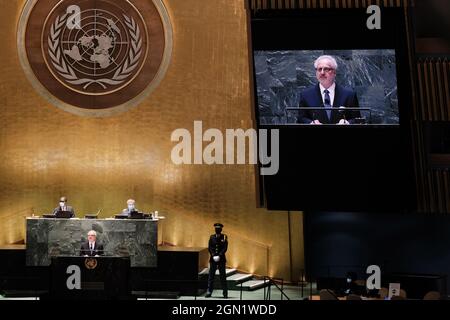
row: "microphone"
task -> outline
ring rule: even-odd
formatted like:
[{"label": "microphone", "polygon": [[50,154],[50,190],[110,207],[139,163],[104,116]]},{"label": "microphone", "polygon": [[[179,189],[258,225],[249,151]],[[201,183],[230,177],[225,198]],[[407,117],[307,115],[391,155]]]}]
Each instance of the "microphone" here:
[{"label": "microphone", "polygon": [[345,106],[341,106],[338,108],[339,116],[340,114],[340,119],[341,119],[338,124],[349,124],[349,123],[346,119],[346,108]]},{"label": "microphone", "polygon": [[344,106],[340,106],[338,109],[340,115],[342,119],[346,120],[345,115],[346,107]]}]

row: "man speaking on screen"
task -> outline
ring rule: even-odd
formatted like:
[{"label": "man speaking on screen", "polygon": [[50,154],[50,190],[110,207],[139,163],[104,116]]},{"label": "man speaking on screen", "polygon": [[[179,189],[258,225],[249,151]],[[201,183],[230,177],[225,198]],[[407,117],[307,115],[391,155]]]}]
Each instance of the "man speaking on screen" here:
[{"label": "man speaking on screen", "polygon": [[335,82],[336,73],[338,66],[336,60],[332,56],[326,55],[322,55],[315,60],[314,65],[316,72],[316,77],[319,82],[318,84],[308,88],[301,92],[299,106],[301,108],[311,108],[311,110],[301,110],[301,123],[317,125],[324,124],[337,124],[346,125],[355,123],[355,118],[360,118],[360,112],[356,110],[347,110],[346,108],[359,108],[356,92],[348,88],[343,87]]}]

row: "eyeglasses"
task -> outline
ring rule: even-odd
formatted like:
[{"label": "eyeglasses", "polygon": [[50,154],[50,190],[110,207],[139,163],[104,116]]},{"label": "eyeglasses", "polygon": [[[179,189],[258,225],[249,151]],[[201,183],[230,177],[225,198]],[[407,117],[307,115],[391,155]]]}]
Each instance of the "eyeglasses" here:
[{"label": "eyeglasses", "polygon": [[326,67],[322,68],[316,68],[317,73],[318,72],[322,72],[322,71],[326,72],[330,72],[335,69],[327,67]]}]

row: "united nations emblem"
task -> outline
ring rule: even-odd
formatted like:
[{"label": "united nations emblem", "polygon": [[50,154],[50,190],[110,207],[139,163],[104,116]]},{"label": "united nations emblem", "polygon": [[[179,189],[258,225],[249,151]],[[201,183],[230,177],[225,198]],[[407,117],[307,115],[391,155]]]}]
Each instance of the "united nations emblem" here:
[{"label": "united nations emblem", "polygon": [[92,258],[86,258],[85,261],[85,267],[90,270],[92,270],[96,268],[98,263],[97,260],[98,259]]},{"label": "united nations emblem", "polygon": [[21,62],[27,75],[35,87],[54,104],[76,114],[101,116],[125,110],[138,103],[156,87],[161,80],[167,68],[170,57],[172,36],[170,22],[162,0],[50,0],[46,1],[28,0],[24,8],[19,24],[18,43]]}]

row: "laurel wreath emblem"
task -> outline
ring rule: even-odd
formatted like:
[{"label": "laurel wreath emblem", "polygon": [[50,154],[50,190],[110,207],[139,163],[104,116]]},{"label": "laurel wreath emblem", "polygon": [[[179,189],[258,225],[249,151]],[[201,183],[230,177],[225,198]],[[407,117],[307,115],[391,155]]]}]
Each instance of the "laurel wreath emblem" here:
[{"label": "laurel wreath emblem", "polygon": [[121,85],[126,79],[130,77],[139,64],[139,60],[142,54],[142,41],[140,29],[138,25],[133,18],[123,15],[125,19],[125,23],[128,29],[131,39],[131,45],[128,56],[124,64],[118,68],[112,78],[109,79],[105,78],[99,79],[79,78],[75,73],[72,67],[68,64],[66,62],[61,52],[60,43],[60,34],[66,22],[67,14],[56,18],[55,22],[51,25],[50,32],[48,39],[48,52],[53,66],[59,75],[64,78],[67,83],[74,85],[84,85],[82,89],[86,90],[91,84],[97,84],[103,87],[103,89],[107,89],[107,85]]}]

